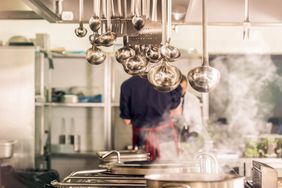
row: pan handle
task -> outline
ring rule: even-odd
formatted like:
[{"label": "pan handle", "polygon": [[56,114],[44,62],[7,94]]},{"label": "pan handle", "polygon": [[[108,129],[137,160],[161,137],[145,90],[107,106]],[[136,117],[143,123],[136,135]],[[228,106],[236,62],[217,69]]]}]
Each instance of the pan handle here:
[{"label": "pan handle", "polygon": [[174,183],[165,183],[167,184],[163,184],[162,187],[163,188],[190,188],[192,187],[186,184]]},{"label": "pan handle", "polygon": [[121,159],[120,152],[116,150],[112,150],[114,151],[111,151],[103,155],[101,158],[104,159],[110,155],[112,154],[116,154],[117,156],[117,163],[121,163]]}]

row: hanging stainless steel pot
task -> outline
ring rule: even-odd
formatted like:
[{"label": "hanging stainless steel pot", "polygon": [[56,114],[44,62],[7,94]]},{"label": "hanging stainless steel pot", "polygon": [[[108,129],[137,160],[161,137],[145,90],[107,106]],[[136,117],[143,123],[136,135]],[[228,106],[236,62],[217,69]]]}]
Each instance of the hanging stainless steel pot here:
[{"label": "hanging stainless steel pot", "polygon": [[169,92],[177,88],[180,83],[181,79],[181,75],[182,75],[179,69],[173,66],[169,65],[167,61],[163,59],[163,63],[161,65],[154,67],[149,71],[148,75],[148,79],[155,89],[162,92]]},{"label": "hanging stainless steel pot", "polygon": [[150,188],[209,188],[244,188],[244,177],[239,176],[235,175],[225,174],[209,174],[193,173],[189,173],[175,174],[169,173],[171,174],[153,174],[145,176],[145,178],[147,181],[147,187]]},{"label": "hanging stainless steel pot", "polygon": [[208,53],[206,49],[206,28],[207,24],[206,17],[206,0],[202,0],[202,12],[203,36],[203,62],[202,66],[194,68],[195,69],[190,70],[187,76],[189,82],[191,86],[191,87],[200,92],[208,92],[215,88],[218,83],[219,83],[220,77],[220,72],[216,69],[209,66],[209,60]]},{"label": "hanging stainless steel pot", "polygon": [[92,48],[89,48],[86,53],[86,57],[87,61],[91,64],[98,65],[104,62],[106,58],[106,56],[104,52],[99,48],[95,46],[92,46]]}]

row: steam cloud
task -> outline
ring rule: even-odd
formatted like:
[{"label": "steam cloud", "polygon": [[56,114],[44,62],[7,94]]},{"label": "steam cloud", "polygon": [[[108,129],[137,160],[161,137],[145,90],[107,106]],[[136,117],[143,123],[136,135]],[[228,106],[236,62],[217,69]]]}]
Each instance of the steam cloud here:
[{"label": "steam cloud", "polygon": [[270,130],[266,122],[271,115],[275,104],[269,102],[269,98],[271,98],[271,94],[269,90],[269,85],[281,82],[281,78],[276,74],[277,69],[275,65],[272,61],[270,55],[231,55],[227,56],[220,56],[213,60],[212,63],[216,68],[220,70],[222,76],[220,84],[210,95],[210,109],[213,113],[210,121],[215,121],[215,118],[222,117],[226,117],[228,120],[228,126],[222,126],[211,130],[214,138],[223,143],[218,143],[223,147],[227,146],[226,148],[234,147],[233,149],[240,149],[235,147],[237,147],[242,145],[243,137],[245,135],[257,135],[265,133],[269,133]]}]

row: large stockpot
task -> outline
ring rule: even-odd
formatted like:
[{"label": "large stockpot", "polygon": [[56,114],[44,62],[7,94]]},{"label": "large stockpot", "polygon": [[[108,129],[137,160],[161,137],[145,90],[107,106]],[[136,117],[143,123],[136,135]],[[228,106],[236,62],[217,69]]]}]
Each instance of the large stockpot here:
[{"label": "large stockpot", "polygon": [[185,174],[153,174],[145,176],[145,178],[147,181],[147,188],[244,188],[244,177],[239,176],[231,174],[210,174],[192,173],[189,173]]}]

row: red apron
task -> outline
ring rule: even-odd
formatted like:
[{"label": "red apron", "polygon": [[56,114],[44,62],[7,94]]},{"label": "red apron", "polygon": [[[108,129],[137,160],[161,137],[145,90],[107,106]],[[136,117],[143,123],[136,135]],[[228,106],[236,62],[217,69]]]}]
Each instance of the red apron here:
[{"label": "red apron", "polygon": [[140,127],[136,128],[137,127],[133,125],[133,135],[132,139],[133,147],[135,147],[136,146],[137,138],[140,134],[144,135],[145,133],[146,137],[145,144],[145,148],[146,152],[150,153],[150,158],[151,160],[160,159],[160,152],[159,148],[160,140],[160,135],[161,135],[163,131],[170,129],[169,131],[172,133],[172,137],[175,143],[176,149],[177,149],[177,153],[179,153],[179,145],[177,133],[174,127],[172,120],[168,120],[170,121],[167,123],[160,124],[159,126],[151,128],[144,128]]}]

